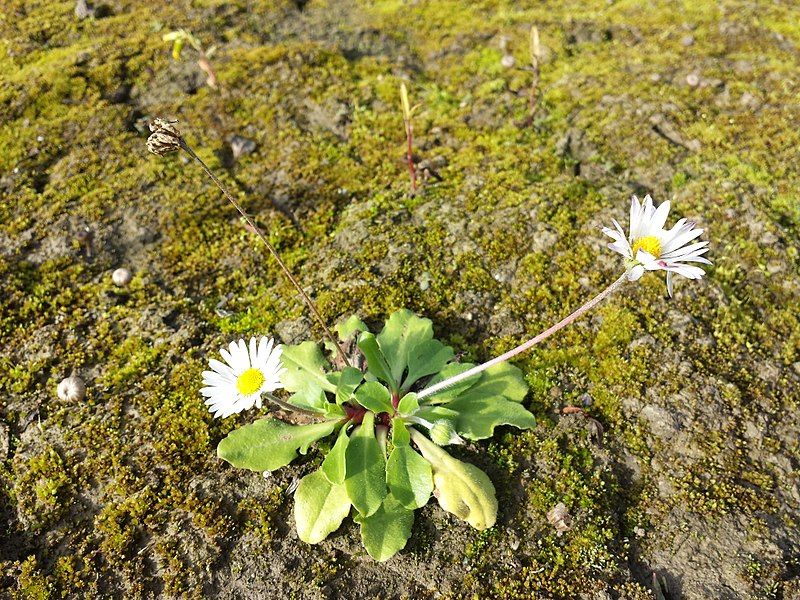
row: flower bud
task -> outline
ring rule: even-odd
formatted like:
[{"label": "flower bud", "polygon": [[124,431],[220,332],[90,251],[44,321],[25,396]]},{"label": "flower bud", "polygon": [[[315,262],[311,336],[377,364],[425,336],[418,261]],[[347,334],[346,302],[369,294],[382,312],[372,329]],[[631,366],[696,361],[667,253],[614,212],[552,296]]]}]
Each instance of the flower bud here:
[{"label": "flower bud", "polygon": [[148,125],[152,133],[147,140],[147,147],[150,152],[160,156],[180,150],[182,138],[180,133],[173,123],[164,120],[157,117]]},{"label": "flower bud", "polygon": [[451,444],[461,443],[461,439],[456,432],[451,422],[444,419],[442,419],[435,422],[429,431],[431,440],[439,446],[443,446]]}]

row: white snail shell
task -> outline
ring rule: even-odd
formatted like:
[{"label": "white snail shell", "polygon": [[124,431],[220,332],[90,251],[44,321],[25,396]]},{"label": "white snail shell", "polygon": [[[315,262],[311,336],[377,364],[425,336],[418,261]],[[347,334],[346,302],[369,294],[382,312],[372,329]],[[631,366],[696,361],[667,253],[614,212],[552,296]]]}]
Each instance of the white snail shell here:
[{"label": "white snail shell", "polygon": [[127,286],[131,282],[132,276],[129,270],[124,268],[117,268],[112,274],[112,281],[116,286],[121,287]]},{"label": "white snail shell", "polygon": [[57,395],[61,400],[73,402],[82,400],[85,396],[86,392],[86,387],[82,379],[75,375],[71,375],[60,382],[57,388]]}]

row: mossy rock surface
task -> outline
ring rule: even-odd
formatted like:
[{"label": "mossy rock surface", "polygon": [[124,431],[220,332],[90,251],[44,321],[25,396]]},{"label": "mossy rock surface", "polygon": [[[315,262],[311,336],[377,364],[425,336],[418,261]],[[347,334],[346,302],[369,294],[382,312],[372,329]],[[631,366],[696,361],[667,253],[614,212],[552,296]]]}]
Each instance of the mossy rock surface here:
[{"label": "mossy rock surface", "polygon": [[[94,16],[78,19],[73,1],[4,0],[0,28],[0,595],[20,598],[195,597],[240,598],[789,598],[799,588],[800,340],[798,60],[800,15],[789,3],[582,1],[522,3],[497,1],[268,2],[262,1],[94,2]],[[215,422],[202,404],[200,372],[219,347],[240,335],[271,333],[290,343],[321,337],[275,266],[206,177],[183,154],[157,158],[145,152],[146,122],[155,115],[177,119],[187,139],[263,226],[332,324],[354,312],[376,326],[401,306],[433,319],[438,336],[472,361],[490,358],[554,322],[616,278],[622,263],[606,249],[600,226],[626,217],[629,195],[649,193],[706,228],[714,264],[701,282],[678,281],[674,300],[666,297],[663,280],[650,274],[580,322],[517,361],[532,389],[526,400],[540,425],[529,433],[501,427],[492,438],[454,453],[486,470],[498,491],[500,511],[495,527],[478,533],[431,503],[418,513],[408,548],[383,565],[368,559],[351,519],[322,545],[307,546],[294,533],[289,486],[321,461],[315,451],[269,478],[234,470],[215,457],[216,443],[254,412]],[[409,197],[398,87],[405,80],[414,105],[415,149],[430,171],[418,194]],[[210,47],[220,87],[210,90],[189,49],[175,62],[161,35],[185,27]],[[538,25],[544,51],[536,111],[529,112],[528,30]],[[58,400],[56,384],[74,370],[87,382],[88,394],[80,403]],[[545,517],[558,502],[567,506],[573,527],[560,534]],[[254,151],[233,159],[229,141],[235,134],[256,142]],[[115,288],[110,273],[120,266],[133,271],[130,286]],[[586,414],[562,414],[560,408],[578,404]]]}]

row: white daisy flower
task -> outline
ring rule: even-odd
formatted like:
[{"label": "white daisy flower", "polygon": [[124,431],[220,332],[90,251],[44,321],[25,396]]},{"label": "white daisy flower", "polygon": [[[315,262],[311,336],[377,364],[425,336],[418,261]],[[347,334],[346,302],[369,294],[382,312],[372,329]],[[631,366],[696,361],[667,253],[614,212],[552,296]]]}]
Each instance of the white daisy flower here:
[{"label": "white daisy flower", "polygon": [[695,229],[695,223],[682,218],[669,230],[663,229],[671,206],[669,200],[655,208],[651,198],[648,194],[641,205],[636,195],[632,197],[630,216],[630,231],[627,237],[617,221],[612,219],[615,229],[604,227],[603,232],[615,241],[607,246],[627,259],[628,277],[631,281],[637,280],[647,271],[662,270],[666,271],[666,280],[669,296],[673,294],[672,274],[678,274],[690,279],[701,279],[705,273],[703,268],[686,263],[712,263],[703,256],[708,250],[708,241],[689,244],[703,233],[704,229]]},{"label": "white daisy flower", "polygon": [[279,378],[284,369],[280,361],[282,347],[274,345],[273,338],[261,337],[258,341],[254,338],[249,339],[249,349],[244,339],[230,343],[228,350],[224,348],[219,351],[226,363],[213,359],[208,362],[212,370],[203,372],[203,382],[205,386],[200,391],[207,398],[205,402],[214,416],[223,418],[253,407],[262,408],[262,393],[275,391],[281,387]]}]

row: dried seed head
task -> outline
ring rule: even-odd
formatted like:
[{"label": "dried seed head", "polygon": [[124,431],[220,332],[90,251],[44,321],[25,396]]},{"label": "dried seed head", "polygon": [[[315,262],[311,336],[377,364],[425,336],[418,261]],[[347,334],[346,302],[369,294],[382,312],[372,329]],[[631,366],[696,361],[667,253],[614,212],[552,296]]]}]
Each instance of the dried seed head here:
[{"label": "dried seed head", "polygon": [[546,516],[549,523],[555,528],[559,535],[572,528],[572,518],[563,502],[558,504],[548,511]]},{"label": "dried seed head", "polygon": [[160,156],[180,150],[182,138],[180,133],[173,123],[156,117],[149,125],[150,131],[152,132],[147,141],[147,147],[150,152]]},{"label": "dried seed head", "polygon": [[57,395],[61,400],[73,402],[82,400],[85,396],[86,388],[83,380],[75,375],[71,375],[60,382],[57,388]]},{"label": "dried seed head", "polygon": [[117,268],[112,274],[112,280],[115,285],[119,287],[123,287],[128,285],[132,278],[131,272],[127,269],[123,268]]}]

